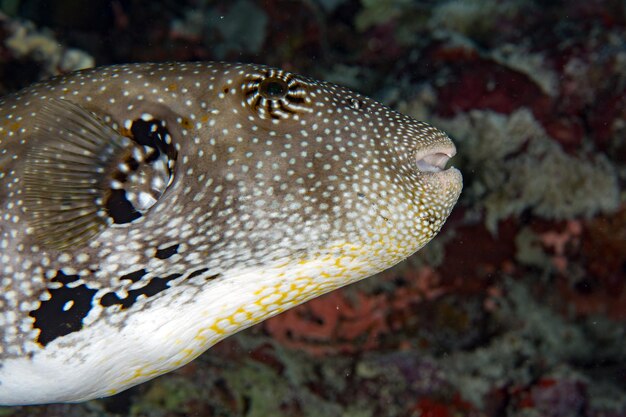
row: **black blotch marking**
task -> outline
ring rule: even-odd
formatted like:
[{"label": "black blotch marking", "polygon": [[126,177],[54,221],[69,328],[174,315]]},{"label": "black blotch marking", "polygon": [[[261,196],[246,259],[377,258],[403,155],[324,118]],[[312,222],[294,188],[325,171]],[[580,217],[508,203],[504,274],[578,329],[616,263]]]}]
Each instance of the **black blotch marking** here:
[{"label": "black blotch marking", "polygon": [[115,223],[120,224],[129,223],[141,217],[141,215],[127,199],[125,191],[120,189],[113,189],[105,202],[105,208],[108,214],[113,220]]},{"label": "black blotch marking", "polygon": [[[122,162],[127,167],[130,172],[134,172],[140,168],[140,164],[148,163],[149,164],[155,161],[163,154],[167,156],[169,160],[176,160],[177,152],[173,143],[171,143],[171,137],[163,122],[159,120],[153,120],[145,121],[141,119],[136,119],[132,124],[130,130],[131,134],[131,138],[136,144],[150,148],[144,160],[140,162],[131,153],[126,156]],[[104,207],[108,214],[116,224],[124,224],[132,222],[136,220],[143,215],[135,209],[131,202],[127,199],[126,192],[123,185],[121,189],[110,189],[105,197]],[[123,184],[127,182],[129,177],[128,173],[120,171],[116,171],[112,173],[112,178]],[[170,143],[166,143],[168,135],[170,138]]]},{"label": "black blotch marking", "polygon": [[151,154],[147,162],[151,162],[155,160],[163,153],[170,159],[176,159],[177,152],[173,143],[167,143],[166,138],[169,132],[161,120],[152,119],[154,120],[145,121],[141,119],[137,119],[132,122],[131,129],[132,137],[131,139],[140,145],[147,146],[157,151]]},{"label": "black blotch marking", "polygon": [[172,274],[164,278],[154,277],[144,286],[140,288],[131,290],[128,291],[128,295],[124,298],[120,298],[115,292],[110,292],[106,294],[101,298],[100,303],[103,307],[108,307],[114,305],[120,305],[124,309],[131,307],[137,300],[140,295],[144,295],[147,297],[153,296],[163,291],[169,287],[169,281],[173,280],[181,276],[183,274]]},{"label": "black blotch marking", "polygon": [[209,268],[204,268],[197,270],[190,273],[187,278],[192,278],[202,274],[203,273],[209,270],[207,269]]},{"label": "black blotch marking", "polygon": [[[92,301],[97,290],[88,288],[85,284],[70,288],[65,285],[80,278],[76,275],[67,275],[58,270],[56,277],[51,281],[63,283],[61,288],[48,289],[50,296],[49,300],[42,301],[39,307],[28,314],[35,319],[33,327],[40,330],[37,342],[43,346],[45,346],[54,340],[65,335],[81,330],[83,326],[82,321],[88,314],[92,306]],[[70,301],[74,303],[65,311],[64,306]]]},{"label": "black blotch marking", "polygon": [[157,126],[157,132],[160,126],[163,130],[164,129],[161,123],[156,120],[145,121],[141,119],[137,119],[132,122],[131,128],[132,138],[137,144],[157,149],[160,149],[159,143],[163,139],[157,135],[152,130],[155,125]]},{"label": "black blotch marking", "polygon": [[[192,272],[188,275],[187,279],[193,278],[204,273],[210,269],[207,268],[203,268]],[[210,280],[214,279],[220,276],[220,274],[214,274],[216,275],[212,275],[206,278],[207,281]]]},{"label": "black blotch marking", "polygon": [[142,277],[146,275],[147,271],[145,269],[141,269],[121,276],[119,280],[129,280],[133,282],[135,282],[139,281]]},{"label": "black blotch marking", "polygon": [[69,284],[69,283],[77,281],[80,277],[77,275],[66,275],[63,271],[59,270],[51,281],[55,282],[59,282],[63,284]]},{"label": "black blotch marking", "polygon": [[155,253],[156,258],[163,260],[169,258],[175,254],[176,254],[180,245],[179,244],[175,244],[168,247],[161,249],[156,249],[156,255]]}]

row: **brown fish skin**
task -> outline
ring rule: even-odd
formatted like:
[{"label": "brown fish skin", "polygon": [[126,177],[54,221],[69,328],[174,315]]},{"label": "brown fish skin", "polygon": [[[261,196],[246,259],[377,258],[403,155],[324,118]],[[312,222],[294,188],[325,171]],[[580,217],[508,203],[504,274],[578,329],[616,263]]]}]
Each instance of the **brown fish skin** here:
[{"label": "brown fish skin", "polygon": [[344,88],[264,66],[215,63],[124,64],[88,70],[38,83],[0,101],[0,405],[79,401],[109,395],[183,365],[226,336],[312,298],[385,269],[410,256],[438,233],[462,191],[460,171],[443,167],[456,150],[445,133]]}]

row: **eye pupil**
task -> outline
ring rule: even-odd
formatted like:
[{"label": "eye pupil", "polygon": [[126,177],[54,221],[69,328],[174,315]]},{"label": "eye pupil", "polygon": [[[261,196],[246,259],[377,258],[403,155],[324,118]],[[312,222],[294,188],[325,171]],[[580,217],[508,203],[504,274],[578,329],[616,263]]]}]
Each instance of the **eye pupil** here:
[{"label": "eye pupil", "polygon": [[265,80],[261,83],[259,87],[259,91],[261,95],[268,99],[278,99],[283,97],[287,94],[288,88],[287,84],[282,80],[274,78],[274,79],[270,78]]}]

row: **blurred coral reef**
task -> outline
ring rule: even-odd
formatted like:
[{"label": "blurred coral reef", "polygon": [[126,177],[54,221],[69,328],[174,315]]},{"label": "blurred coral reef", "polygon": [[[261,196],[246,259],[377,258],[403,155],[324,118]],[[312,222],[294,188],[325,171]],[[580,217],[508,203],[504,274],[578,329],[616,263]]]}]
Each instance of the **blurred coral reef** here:
[{"label": "blurred coral reef", "polygon": [[223,60],[265,63],[349,86],[449,132],[459,148],[453,163],[464,172],[464,195],[440,235],[422,251],[387,272],[312,301],[224,341],[182,369],[108,399],[81,404],[1,409],[0,416],[241,416],[450,417],[457,416],[626,417],[626,4],[622,0],[553,2],[510,0],[279,0],[89,1],[0,0],[0,93],[8,93],[42,78],[90,66],[125,62],[179,60]]}]

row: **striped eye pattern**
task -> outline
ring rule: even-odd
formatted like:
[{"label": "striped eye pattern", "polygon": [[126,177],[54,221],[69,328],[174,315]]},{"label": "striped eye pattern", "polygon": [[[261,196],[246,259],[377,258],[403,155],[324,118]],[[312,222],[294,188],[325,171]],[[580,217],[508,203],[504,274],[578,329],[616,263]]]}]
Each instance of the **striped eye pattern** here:
[{"label": "striped eye pattern", "polygon": [[298,114],[312,112],[312,100],[313,90],[309,83],[290,73],[276,69],[264,69],[247,75],[242,87],[246,104],[260,117],[266,119],[278,120],[292,118],[298,118]]}]

